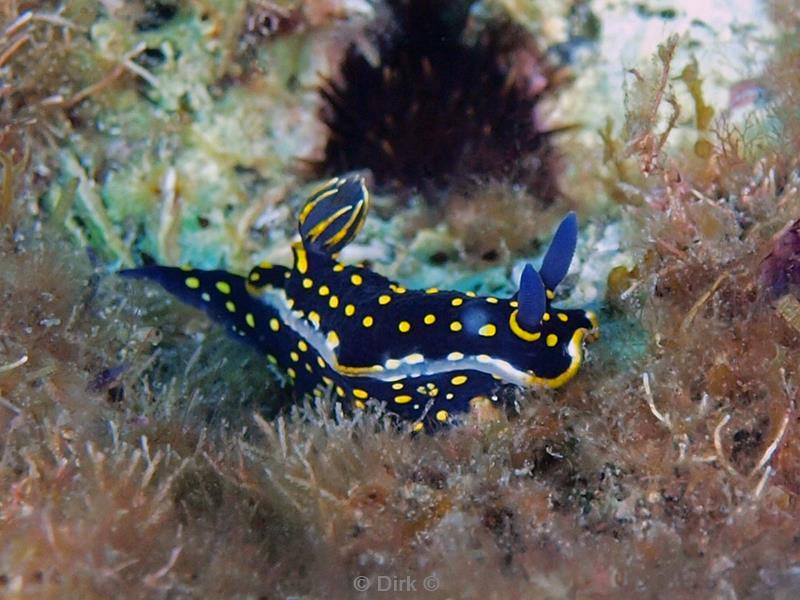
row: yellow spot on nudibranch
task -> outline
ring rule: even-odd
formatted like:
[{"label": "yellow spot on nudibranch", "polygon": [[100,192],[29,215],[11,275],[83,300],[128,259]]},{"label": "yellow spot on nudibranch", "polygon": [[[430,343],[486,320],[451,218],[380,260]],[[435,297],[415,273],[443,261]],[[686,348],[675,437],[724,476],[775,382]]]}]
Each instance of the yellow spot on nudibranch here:
[{"label": "yellow spot on nudibranch", "polygon": [[390,284],[389,286],[391,290],[398,294],[402,294],[406,292],[406,288],[399,286],[395,284]]},{"label": "yellow spot on nudibranch", "polygon": [[509,302],[509,305],[513,308],[518,308],[519,304],[517,300],[513,300]]},{"label": "yellow spot on nudibranch", "polygon": [[329,307],[333,309],[337,308],[339,305],[339,300],[337,296],[336,295],[332,295],[329,299]]},{"label": "yellow spot on nudibranch", "polygon": [[564,313],[558,312],[560,313],[557,313],[558,318],[563,322],[567,322],[568,320],[568,315]]},{"label": "yellow spot on nudibranch", "polygon": [[450,323],[450,330],[454,332],[456,332],[461,331],[463,327],[461,323],[458,321],[454,321]]},{"label": "yellow spot on nudibranch", "polygon": [[307,254],[304,248],[300,244],[296,244],[292,247],[295,251],[295,267],[300,274],[305,274],[308,268]]},{"label": "yellow spot on nudibranch", "polygon": [[247,313],[245,317],[246,322],[251,328],[255,328],[255,319],[253,314],[251,313]]},{"label": "yellow spot on nudibranch", "polygon": [[344,311],[345,315],[349,317],[354,315],[355,313],[355,306],[352,304],[348,304],[347,306],[346,304]]},{"label": "yellow spot on nudibranch", "polygon": [[310,311],[308,315],[308,319],[315,327],[319,327],[320,322],[320,318],[319,314],[315,311]]},{"label": "yellow spot on nudibranch", "polygon": [[478,295],[473,291],[468,291],[464,293],[466,294],[465,295],[472,298],[476,297]]},{"label": "yellow spot on nudibranch", "polygon": [[235,303],[229,300],[230,301],[226,301],[225,306],[228,311],[232,313],[236,311],[236,308]]},{"label": "yellow spot on nudibranch", "polygon": [[451,383],[454,385],[461,385],[467,382],[467,377],[463,375],[458,375],[451,378]]},{"label": "yellow spot on nudibranch", "polygon": [[364,402],[360,400],[356,400],[354,401],[354,405],[357,409],[361,410],[365,410],[366,406]]},{"label": "yellow spot on nudibranch", "polygon": [[340,343],[339,337],[335,331],[329,331],[326,338],[326,342],[329,348],[334,349],[338,347]]},{"label": "yellow spot on nudibranch", "polygon": [[371,327],[373,325],[374,321],[373,317],[368,315],[362,319],[362,325],[367,328]]},{"label": "yellow spot on nudibranch", "polygon": [[309,278],[304,278],[302,281],[302,286],[307,289],[310,289],[313,285],[313,280]]},{"label": "yellow spot on nudibranch", "polygon": [[546,290],[546,295],[547,299],[552,300],[555,298],[555,294],[553,290]]},{"label": "yellow spot on nudibranch", "polygon": [[344,265],[338,263],[334,265],[333,270],[335,272],[340,272],[344,270],[345,269]]},{"label": "yellow spot on nudibranch", "polygon": [[396,382],[392,384],[392,389],[395,390],[399,390],[403,389],[404,385],[402,382]]},{"label": "yellow spot on nudibranch", "polygon": [[297,352],[291,351],[290,353],[290,357],[292,361],[297,362],[299,361],[300,357],[298,353]]},{"label": "yellow spot on nudibranch", "polygon": [[323,285],[319,288],[318,292],[320,296],[326,296],[330,294],[330,290],[328,286],[324,285]]},{"label": "yellow spot on nudibranch", "polygon": [[200,286],[200,282],[198,278],[196,277],[189,277],[185,279],[185,284],[188,288],[193,289],[198,289]]},{"label": "yellow spot on nudibranch", "polygon": [[340,386],[336,386],[336,391],[337,395],[341,397],[345,397],[345,390]]},{"label": "yellow spot on nudibranch", "polygon": [[405,357],[405,362],[408,364],[419,364],[425,361],[424,355],[420,353],[413,353]]},{"label": "yellow spot on nudibranch", "polygon": [[427,294],[435,294],[439,292],[439,289],[435,287],[432,287],[425,290],[426,295]]},{"label": "yellow spot on nudibranch", "polygon": [[219,281],[215,283],[216,289],[223,294],[227,295],[231,293],[231,287],[227,282],[223,281]]},{"label": "yellow spot on nudibranch", "polygon": [[448,400],[452,400],[454,398],[454,394],[452,393],[447,393],[445,397]]},{"label": "yellow spot on nudibranch", "polygon": [[193,270],[190,264],[184,264],[179,267],[182,271],[187,272]]},{"label": "yellow spot on nudibranch", "polygon": [[270,329],[275,332],[279,331],[280,327],[280,323],[277,318],[271,318],[269,322]]},{"label": "yellow spot on nudibranch", "polygon": [[297,345],[300,350],[304,352],[308,351],[308,346],[306,342],[303,339],[299,340]]},{"label": "yellow spot on nudibranch", "polygon": [[350,280],[353,285],[358,286],[362,284],[363,283],[363,279],[360,274],[355,273],[351,275]]},{"label": "yellow spot on nudibranch", "polygon": [[458,297],[451,299],[451,305],[455,307],[457,307],[463,304],[463,298]]},{"label": "yellow spot on nudibranch", "polygon": [[449,415],[448,411],[444,410],[438,410],[435,416],[438,421],[443,422],[447,421]]},{"label": "yellow spot on nudibranch", "polygon": [[400,360],[394,359],[388,359],[385,363],[385,367],[388,369],[394,369],[399,368],[402,364]]},{"label": "yellow spot on nudibranch", "polygon": [[308,373],[313,373],[313,369],[311,365],[312,364],[307,363],[306,362],[304,366]]},{"label": "yellow spot on nudibranch", "polygon": [[545,321],[549,321],[551,317],[549,313],[547,312],[545,312],[542,317],[542,320]]},{"label": "yellow spot on nudibranch", "polygon": [[324,369],[327,366],[324,360],[321,356],[317,356],[317,363],[319,366],[319,367]]},{"label": "yellow spot on nudibranch", "polygon": [[381,305],[385,305],[391,302],[391,296],[385,294],[378,297],[378,303]]},{"label": "yellow spot on nudibranch", "polygon": [[412,399],[412,396],[408,395],[398,395],[394,397],[394,399],[395,403],[400,404],[405,404],[409,403]]},{"label": "yellow spot on nudibranch", "polygon": [[353,390],[353,394],[356,398],[367,399],[369,396],[368,392],[362,389],[358,388],[354,388]]},{"label": "yellow spot on nudibranch", "polygon": [[249,275],[249,280],[252,282],[256,282],[260,280],[261,276],[259,272],[255,271],[254,271]]},{"label": "yellow spot on nudibranch", "polygon": [[447,359],[451,361],[456,361],[460,360],[464,358],[464,354],[460,352],[452,352],[447,355]]},{"label": "yellow spot on nudibranch", "polygon": [[546,338],[546,345],[549,347],[554,347],[558,342],[558,337],[554,334],[548,334]]},{"label": "yellow spot on nudibranch", "polygon": [[427,314],[426,316],[425,314],[423,321],[426,325],[430,325],[434,324],[436,320],[436,316],[433,314]]},{"label": "yellow spot on nudibranch", "polygon": [[294,379],[297,377],[297,373],[296,372],[293,368],[289,367],[288,369],[287,367],[287,373],[290,378]]},{"label": "yellow spot on nudibranch", "polygon": [[495,304],[496,304],[500,301],[495,297],[491,297],[491,296],[486,298],[486,302],[488,303]]},{"label": "yellow spot on nudibranch", "polygon": [[424,426],[422,422],[417,422],[413,424],[412,429],[414,432],[418,432],[422,430]]},{"label": "yellow spot on nudibranch", "polygon": [[402,333],[406,333],[410,331],[411,327],[410,323],[407,321],[401,321],[398,325],[398,330]]},{"label": "yellow spot on nudibranch", "polygon": [[479,335],[487,337],[493,337],[496,333],[496,326],[490,323],[483,326],[478,331]]},{"label": "yellow spot on nudibranch", "polygon": [[273,355],[271,354],[267,354],[267,359],[271,364],[276,365],[278,362],[277,358]]}]

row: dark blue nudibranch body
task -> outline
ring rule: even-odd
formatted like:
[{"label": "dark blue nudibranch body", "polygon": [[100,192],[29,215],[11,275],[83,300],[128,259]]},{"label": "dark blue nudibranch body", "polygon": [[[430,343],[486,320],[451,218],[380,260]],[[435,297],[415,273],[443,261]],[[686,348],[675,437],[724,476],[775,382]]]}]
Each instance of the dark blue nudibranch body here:
[{"label": "dark blue nudibranch body", "polygon": [[297,395],[329,391],[361,410],[370,397],[386,402],[390,411],[411,422],[414,430],[451,421],[479,399],[495,400],[499,385],[559,387],[573,378],[582,362],[584,336],[597,334],[597,319],[590,311],[558,309],[551,304],[554,289],[567,273],[577,242],[577,219],[570,213],[559,226],[539,272],[528,264],[522,275],[519,292],[509,299],[433,289],[409,290],[368,269],[339,263],[336,254],[359,233],[368,212],[369,196],[362,176],[352,175],[328,180],[311,195],[299,218],[301,241],[293,245],[294,261],[292,268],[261,264],[244,277],[226,272],[155,266],[124,271],[125,275],[152,279],[183,300],[199,307],[264,352],[268,361],[284,370],[293,382]]}]

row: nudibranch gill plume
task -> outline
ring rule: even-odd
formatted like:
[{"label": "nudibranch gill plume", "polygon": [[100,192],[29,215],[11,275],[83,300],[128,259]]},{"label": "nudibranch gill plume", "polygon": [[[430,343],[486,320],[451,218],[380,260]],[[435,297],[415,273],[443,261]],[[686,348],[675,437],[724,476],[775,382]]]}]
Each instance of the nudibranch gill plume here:
[{"label": "nudibranch gill plume", "polygon": [[300,240],[292,245],[294,263],[291,268],[263,263],[253,268],[246,277],[219,270],[201,270],[188,267],[147,266],[121,272],[126,276],[151,279],[182,300],[199,308],[266,355],[265,361],[287,373],[297,396],[330,393],[356,409],[364,409],[369,398],[385,402],[389,411],[410,422],[413,431],[453,422],[479,400],[497,401],[497,392],[502,385],[559,387],[574,377],[583,360],[583,338],[593,339],[599,328],[593,312],[553,307],[554,291],[566,274],[576,248],[578,231],[576,216],[571,212],[560,224],[538,272],[530,263],[523,269],[518,292],[508,299],[438,289],[410,290],[367,268],[339,263],[338,252],[356,237],[363,225],[369,208],[369,195],[363,176],[353,174],[331,179],[313,191],[299,216]]}]

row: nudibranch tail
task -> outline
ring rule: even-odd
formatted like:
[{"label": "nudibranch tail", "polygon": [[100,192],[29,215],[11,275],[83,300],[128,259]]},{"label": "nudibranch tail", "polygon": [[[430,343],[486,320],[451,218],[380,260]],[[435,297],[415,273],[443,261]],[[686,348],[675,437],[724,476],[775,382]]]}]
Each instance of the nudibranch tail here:
[{"label": "nudibranch tail", "polygon": [[130,278],[147,279],[155,282],[182,301],[203,310],[214,320],[226,326],[232,333],[245,338],[252,344],[261,347],[263,342],[259,333],[271,319],[277,316],[276,312],[256,301],[247,290],[247,280],[243,277],[221,270],[204,270],[153,265],[120,271],[120,275]]}]

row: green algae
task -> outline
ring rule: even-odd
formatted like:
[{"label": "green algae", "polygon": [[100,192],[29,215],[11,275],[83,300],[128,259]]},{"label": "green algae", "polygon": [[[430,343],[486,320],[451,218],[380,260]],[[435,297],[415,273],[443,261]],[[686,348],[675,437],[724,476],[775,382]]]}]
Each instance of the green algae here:
[{"label": "green algae", "polygon": [[130,72],[137,86],[106,97],[94,116],[95,129],[81,132],[61,154],[63,186],[76,177],[80,182],[71,229],[80,239],[95,246],[107,259],[133,265],[133,256],[121,242],[121,230],[125,230],[126,245],[164,262],[191,262],[200,266],[245,264],[252,249],[242,225],[232,231],[229,224],[250,216],[259,191],[245,187],[236,170],[254,170],[260,179],[279,187],[294,179],[293,172],[315,143],[314,94],[312,89],[322,67],[306,35],[291,35],[268,42],[245,85],[230,85],[226,80],[246,2],[219,2],[202,5],[190,4],[160,27],[138,32],[131,19],[105,14],[91,26],[90,41],[97,55],[112,60],[128,48],[136,49],[133,60],[142,63]]}]

